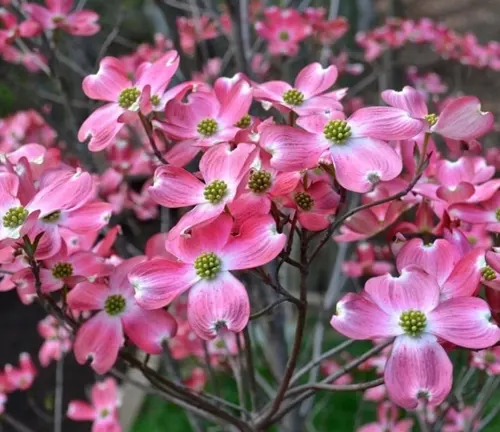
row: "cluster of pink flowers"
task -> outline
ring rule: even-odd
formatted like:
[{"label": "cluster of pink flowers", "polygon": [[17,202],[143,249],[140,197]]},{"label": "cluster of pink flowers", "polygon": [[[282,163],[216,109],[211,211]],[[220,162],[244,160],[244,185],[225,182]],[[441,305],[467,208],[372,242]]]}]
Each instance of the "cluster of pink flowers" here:
[{"label": "cluster of pink flowers", "polygon": [[328,20],[326,16],[326,8],[308,8],[302,13],[294,9],[281,9],[275,6],[271,6],[263,11],[263,20],[255,21],[255,29],[258,35],[268,42],[268,50],[271,55],[295,56],[298,52],[300,42],[311,36],[316,43],[325,44],[332,44],[342,37],[347,31],[349,27],[347,20],[343,17]]},{"label": "cluster of pink flowers", "polygon": [[32,385],[37,373],[36,369],[29,354],[27,353],[21,353],[19,357],[19,362],[17,366],[14,366],[10,364],[6,364],[0,374],[0,414],[4,412],[6,402],[9,394],[17,390],[24,391],[29,389]]},{"label": "cluster of pink flowers", "polygon": [[[360,278],[357,293],[348,293],[337,303],[330,326],[350,339],[387,343],[387,348],[358,367],[384,377],[384,384],[367,390],[364,399],[379,402],[377,422],[363,426],[359,431],[410,431],[414,421],[400,418],[398,406],[421,413],[423,407],[434,415],[452,389],[453,366],[447,353],[460,347],[471,350],[470,365],[491,375],[500,375],[500,258],[500,248],[493,247],[493,237],[500,233],[500,180],[494,177],[500,165],[499,149],[490,149],[484,157],[479,139],[493,128],[493,114],[483,111],[477,97],[448,95],[448,88],[437,74],[407,70],[411,87],[381,92],[381,105],[370,106],[357,99],[345,100],[349,89],[335,87],[340,73],[360,74],[363,66],[350,64],[346,52],[333,56],[326,68],[317,62],[306,65],[291,83],[265,77],[271,66],[268,56],[254,56],[251,66],[260,83],[242,74],[217,78],[223,65],[221,58],[210,59],[192,79],[172,86],[181,58],[167,38],[158,34],[153,44],[142,44],[130,55],[102,58],[97,72],[84,78],[82,88],[87,98],[102,102],[80,126],[77,138],[93,152],[101,152],[106,165],[101,173],[89,174],[77,160],[63,159],[64,144],[36,111],[23,111],[0,121],[0,291],[16,290],[23,304],[46,300],[67,322],[49,315],[37,327],[44,340],[38,355],[43,368],[72,351],[79,364],[89,364],[101,376],[112,369],[127,344],[151,355],[160,355],[167,345],[173,360],[191,359],[179,378],[196,393],[204,389],[207,379],[203,364],[222,370],[233,367],[241,349],[250,346],[241,340],[254,308],[241,272],[251,271],[267,282],[271,278],[264,267],[278,258],[305,272],[317,252],[301,251],[300,263],[290,256],[296,232],[305,247],[322,230],[335,242],[357,242],[352,257],[340,265],[346,277]],[[461,37],[442,25],[424,20],[389,20],[384,26],[356,37],[369,61],[410,41],[431,44],[441,55],[478,67],[499,68],[500,51],[494,42],[481,47],[471,35]],[[337,42],[349,28],[345,18],[327,19],[324,8],[309,8],[304,11],[268,7],[261,11],[259,2],[252,2],[250,14],[258,35],[267,41],[270,56],[295,56],[306,37],[318,48]],[[3,10],[0,15],[5,27],[0,33],[0,54],[12,60],[19,38],[32,38],[44,32],[62,32],[86,37],[99,31],[94,11],[73,11],[73,1],[46,0],[46,8],[29,2],[23,5],[28,18],[19,24],[15,15]],[[69,418],[94,422],[93,430],[121,431],[117,417],[119,398],[116,382],[109,378],[92,387],[91,402],[73,401],[68,408]],[[134,248],[131,259],[119,255],[114,248],[121,229],[110,217],[133,214],[138,221],[158,220],[166,209],[175,209],[175,223],[148,239],[143,252]],[[206,14],[197,19],[182,17],[177,20],[182,50],[191,56],[199,43],[231,32],[232,20],[226,12],[218,23]],[[28,355],[22,354],[19,367],[6,366],[0,377],[0,406],[5,402],[7,392],[30,387],[36,371]],[[442,430],[458,430],[471,419],[471,408],[447,411]],[[326,381],[352,359],[348,356],[320,362]],[[350,385],[355,375],[346,373],[332,380],[332,385]],[[359,193],[362,208],[349,214],[348,201]],[[278,294],[294,298],[282,288],[278,275],[273,287]],[[22,51],[27,68],[45,60],[28,61]],[[266,115],[252,115],[260,104]],[[306,301],[295,299],[300,309]]]},{"label": "cluster of pink flowers", "polygon": [[72,347],[71,334],[71,329],[65,324],[57,320],[54,316],[49,315],[37,324],[38,332],[45,339],[40,349],[38,358],[40,363],[43,367],[47,367],[52,361],[60,361],[65,354],[70,352]]},{"label": "cluster of pink flowers", "polygon": [[435,22],[428,18],[418,20],[394,18],[387,18],[383,25],[366,32],[359,32],[356,36],[357,43],[363,48],[366,62],[370,62],[378,58],[388,50],[400,48],[409,43],[430,45],[433,50],[444,58],[455,60],[465,65],[482,69],[487,68],[496,71],[500,70],[500,44],[496,41],[490,41],[485,44],[481,44],[473,33],[459,34],[442,23]]},{"label": "cluster of pink flowers", "polygon": [[98,22],[99,16],[94,11],[84,10],[73,11],[74,5],[74,0],[45,0],[45,7],[35,3],[23,3],[22,12],[26,17],[21,23],[17,17],[21,11],[13,11],[0,7],[0,22],[4,25],[0,30],[0,57],[7,62],[24,65],[30,72],[37,72],[44,67],[46,60],[36,49],[29,50],[24,43],[19,43],[20,40],[36,38],[44,32],[63,32],[75,36],[92,36],[100,30]]}]

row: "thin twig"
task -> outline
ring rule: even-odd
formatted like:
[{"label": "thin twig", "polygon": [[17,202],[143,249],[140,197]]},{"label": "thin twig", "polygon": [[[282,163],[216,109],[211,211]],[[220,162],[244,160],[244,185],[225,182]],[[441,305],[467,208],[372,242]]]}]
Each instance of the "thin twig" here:
[{"label": "thin twig", "polygon": [[253,359],[252,345],[251,336],[247,325],[243,331],[246,367],[246,373],[248,378],[250,398],[250,411],[252,411],[256,408],[256,404],[257,388],[255,374],[255,367]]},{"label": "thin twig", "polygon": [[9,414],[5,412],[0,416],[0,420],[4,422],[13,428],[15,431],[20,432],[35,432],[35,431],[25,425],[18,420],[14,418]]},{"label": "thin twig", "polygon": [[254,320],[259,318],[271,311],[277,306],[282,303],[285,302],[290,301],[287,297],[283,297],[278,299],[271,304],[257,312],[251,315],[250,316],[249,320]]},{"label": "thin twig", "polygon": [[293,377],[290,384],[293,384],[310,370],[324,360],[337,354],[343,351],[355,342],[355,340],[350,340],[350,339],[343,342],[337,346],[322,354],[299,370]]},{"label": "thin twig", "polygon": [[[377,345],[362,355],[349,362],[334,373],[322,380],[319,384],[323,384],[333,382],[351,370],[357,367],[368,359],[381,351],[393,342],[394,338],[391,338]],[[315,390],[308,390],[282,408],[267,424],[272,424],[278,421],[295,407],[315,393]],[[257,421],[257,425],[260,425],[260,421]]]},{"label": "thin twig", "polygon": [[63,408],[63,402],[64,380],[64,356],[61,356],[56,365],[56,379],[54,409],[54,432],[62,432]]},{"label": "thin twig", "polygon": [[158,160],[164,164],[168,163],[161,153],[156,144],[154,137],[153,127],[149,119],[148,119],[141,113],[139,113],[139,118],[142,124],[154,153]]},{"label": "thin twig", "polygon": [[384,383],[384,377],[367,382],[361,383],[340,385],[330,384],[322,384],[318,383],[314,384],[307,384],[295,387],[289,390],[286,397],[292,397],[306,390],[315,390],[338,391],[356,391],[365,390],[374,387],[378,386]]},{"label": "thin twig", "polygon": [[472,432],[474,429],[474,424],[477,418],[478,420],[489,401],[491,396],[495,390],[500,384],[500,378],[495,376],[489,376],[486,382],[478,395],[476,404],[472,414],[464,428],[464,432]]},{"label": "thin twig", "polygon": [[300,350],[306,322],[307,302],[307,284],[308,270],[305,266],[307,259],[307,248],[308,244],[304,229],[302,234],[300,253],[300,262],[301,266],[300,273],[300,299],[297,305],[298,315],[293,346],[285,371],[284,375],[279,387],[275,398],[269,410],[258,424],[259,428],[264,429],[272,424],[271,420],[273,416],[279,409],[284,398],[294,372]]}]

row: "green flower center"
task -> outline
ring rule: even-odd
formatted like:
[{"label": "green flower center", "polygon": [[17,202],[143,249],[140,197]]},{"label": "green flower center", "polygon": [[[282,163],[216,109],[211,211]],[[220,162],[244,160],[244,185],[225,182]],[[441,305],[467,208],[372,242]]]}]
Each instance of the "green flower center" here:
[{"label": "green flower center", "polygon": [[59,221],[61,213],[60,209],[47,215],[42,218],[42,221],[48,223],[54,223],[58,221]]},{"label": "green flower center", "polygon": [[57,279],[61,279],[72,276],[73,272],[73,268],[71,263],[62,262],[55,264],[55,265],[52,270],[52,275]]},{"label": "green flower center", "polygon": [[246,114],[235,124],[235,126],[243,129],[249,127],[251,124],[252,119],[250,115]]},{"label": "green flower center", "polygon": [[100,411],[100,417],[102,418],[106,418],[110,413],[111,412],[107,409],[105,408]]},{"label": "green flower center", "polygon": [[217,132],[218,125],[216,121],[215,120],[211,118],[206,118],[208,119],[204,119],[198,124],[197,129],[198,133],[206,137],[209,137],[213,135]]},{"label": "green flower center", "polygon": [[399,324],[403,329],[407,335],[412,336],[419,336],[424,330],[426,326],[427,320],[425,315],[423,312],[416,310],[409,310],[402,313],[399,320]]},{"label": "green flower center", "polygon": [[499,207],[496,211],[496,215],[495,213],[497,221],[500,221],[500,209]]},{"label": "green flower center", "polygon": [[124,311],[126,306],[126,300],[122,295],[116,294],[110,296],[106,299],[104,309],[109,315],[114,316],[118,315]]},{"label": "green flower center", "polygon": [[221,202],[225,195],[227,191],[227,184],[223,181],[219,180],[215,180],[205,187],[204,192],[204,196],[206,200],[213,204],[217,204]]},{"label": "green flower center", "polygon": [[483,278],[487,281],[491,281],[496,279],[496,273],[490,266],[486,266],[482,268],[481,268],[480,272]]},{"label": "green flower center", "polygon": [[331,120],[325,125],[324,130],[324,136],[335,144],[344,144],[351,137],[352,133],[351,128],[346,120]]},{"label": "green flower center", "polygon": [[214,253],[210,252],[211,253],[204,253],[197,258],[194,263],[194,267],[197,275],[204,279],[212,279],[216,277],[220,270],[222,262]]},{"label": "green flower center", "polygon": [[152,95],[150,99],[152,105],[155,106],[159,105],[161,100],[159,96],[157,95]]},{"label": "green flower center", "polygon": [[21,207],[14,207],[9,209],[3,217],[3,226],[6,228],[17,228],[21,226],[25,221],[29,213],[24,207],[20,206]]},{"label": "green flower center", "polygon": [[283,98],[284,102],[290,105],[298,106],[302,104],[304,101],[304,94],[298,90],[294,89],[289,89],[291,90],[287,90],[283,95]]},{"label": "green flower center", "polygon": [[141,91],[135,87],[129,87],[131,88],[124,89],[121,93],[119,97],[118,102],[119,106],[125,109],[129,109],[134,103],[136,103],[141,93]]},{"label": "green flower center", "polygon": [[312,208],[314,204],[314,200],[312,199],[311,195],[305,192],[297,192],[294,197],[296,203],[298,207],[305,211],[310,211]]},{"label": "green flower center", "polygon": [[289,33],[286,31],[281,31],[279,34],[279,38],[281,41],[285,41],[289,40]]},{"label": "green flower center", "polygon": [[256,193],[261,193],[265,191],[270,187],[272,183],[271,178],[271,173],[263,170],[255,171],[250,175],[248,185],[249,189]]},{"label": "green flower center", "polygon": [[436,114],[432,113],[424,116],[424,119],[428,122],[430,126],[434,126],[437,122],[438,121],[438,117]]}]

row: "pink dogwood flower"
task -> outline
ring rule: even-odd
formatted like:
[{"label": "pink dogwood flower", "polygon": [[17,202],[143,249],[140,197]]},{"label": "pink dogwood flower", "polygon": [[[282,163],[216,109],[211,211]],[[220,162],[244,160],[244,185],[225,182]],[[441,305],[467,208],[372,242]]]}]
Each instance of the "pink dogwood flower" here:
[{"label": "pink dogwood flower", "polygon": [[71,330],[65,326],[61,325],[53,316],[50,315],[38,323],[37,328],[39,333],[45,340],[40,349],[38,357],[41,365],[46,368],[52,361],[57,361],[61,359],[64,354],[69,352],[72,346],[71,337]]},{"label": "pink dogwood flower", "polygon": [[400,406],[410,409],[417,407],[420,400],[424,399],[432,406],[441,403],[451,390],[453,365],[437,338],[466,348],[477,349],[489,347],[500,340],[500,329],[490,322],[491,313],[487,305],[482,299],[471,297],[456,297],[440,302],[440,288],[435,278],[416,266],[410,266],[402,270],[401,275],[397,277],[386,275],[373,278],[367,281],[363,294],[348,294],[338,302],[336,314],[331,318],[331,324],[337,331],[353,339],[369,339],[395,337],[393,348],[384,372],[385,383],[391,400]]},{"label": "pink dogwood flower", "polygon": [[206,151],[200,162],[200,171],[205,183],[184,169],[169,165],[158,168],[155,173],[153,184],[148,190],[152,199],[160,205],[170,208],[186,207],[195,205],[195,207],[183,216],[177,225],[170,231],[170,235],[182,234],[195,225],[204,223],[214,219],[224,211],[225,206],[232,202],[240,191],[240,185],[246,175],[255,156],[256,147],[250,144],[240,144],[232,151],[229,144],[220,144]]},{"label": "pink dogwood flower", "polygon": [[[101,277],[108,276],[113,271],[113,266],[106,263],[103,258],[89,251],[82,250],[71,254],[68,253],[66,246],[63,246],[59,252],[47,259],[43,261],[44,266],[40,270],[40,280],[42,284],[42,293],[48,293],[60,290],[65,286],[70,289],[79,282],[88,281],[92,282]],[[31,268],[27,267],[17,272],[13,275],[13,280],[16,284],[23,291],[23,295],[36,295],[35,286],[35,280]]]},{"label": "pink dogwood flower", "polygon": [[[458,411],[453,407],[448,410],[446,414],[444,423],[441,429],[444,432],[461,432],[466,430],[472,419],[474,415],[474,407],[466,406]],[[472,430],[477,430],[480,422],[477,418],[472,425]]]},{"label": "pink dogwood flower", "polygon": [[364,276],[374,276],[386,273],[390,273],[394,266],[388,261],[378,259],[374,246],[372,244],[365,242],[360,242],[356,248],[356,259],[345,261],[342,266],[343,272],[350,277],[357,278]]},{"label": "pink dogwood flower", "polygon": [[284,207],[294,209],[297,213],[297,219],[300,225],[304,228],[311,231],[320,231],[326,228],[331,224],[331,220],[337,209],[340,199],[339,195],[334,191],[330,183],[326,181],[318,181],[313,183],[306,188],[303,182],[299,183],[297,187],[283,202]]},{"label": "pink dogwood flower", "polygon": [[498,233],[500,232],[500,191],[497,191],[488,199],[479,203],[460,203],[452,205],[448,210],[451,218],[472,224],[485,224],[486,230],[491,232]]},{"label": "pink dogwood flower", "polygon": [[[411,203],[400,200],[396,200],[381,204],[358,212],[346,219],[340,230],[340,234],[333,238],[337,241],[342,242],[357,241],[369,238],[377,234],[386,229],[391,225],[407,210],[411,207]],[[379,200],[391,196],[390,192],[386,189],[382,187],[378,187],[372,192],[365,194],[362,199],[363,204]]]},{"label": "pink dogwood flower", "polygon": [[328,114],[317,114],[298,118],[297,123],[302,129],[289,126],[270,126],[263,131],[261,137],[261,146],[271,154],[271,165],[281,171],[296,171],[315,167],[321,159],[333,164],[337,181],[345,188],[357,192],[369,192],[377,182],[395,179],[402,171],[402,160],[392,147],[384,141],[399,140],[413,137],[422,131],[423,125],[421,120],[413,119],[403,110],[390,107],[370,107],[359,109],[346,120],[343,112],[335,111]]},{"label": "pink dogwood flower", "polygon": [[66,167],[45,171],[39,180],[36,191],[31,171],[25,157],[15,168],[21,174],[17,175],[8,172],[0,173],[0,194],[1,198],[0,213],[3,222],[0,228],[0,240],[6,239],[17,239],[23,234],[28,234],[33,238],[39,233],[43,231],[44,233],[37,249],[37,256],[41,259],[46,258],[58,252],[61,246],[61,239],[57,227],[59,223],[70,226],[73,219],[70,215],[80,207],[88,202],[94,192],[94,186],[90,174],[83,172],[79,169],[75,171]]},{"label": "pink dogwood flower", "polygon": [[178,258],[177,262],[159,258],[140,264],[131,271],[129,279],[134,288],[137,302],[147,309],[157,309],[169,304],[184,292],[189,290],[187,310],[188,322],[199,337],[206,340],[213,339],[225,328],[232,332],[241,332],[247,324],[250,313],[250,306],[246,288],[230,271],[257,267],[268,263],[280,253],[286,243],[286,236],[276,232],[275,221],[269,216],[256,217],[243,223],[237,235],[232,236],[233,221],[229,215],[224,214],[210,223],[196,226],[192,228],[190,237],[174,242],[167,242],[167,249]]},{"label": "pink dogwood flower", "polygon": [[265,21],[257,21],[255,24],[255,30],[260,37],[268,41],[268,50],[271,55],[279,55],[294,56],[298,53],[299,47],[299,43],[312,33],[312,28],[300,14],[296,9],[281,9],[275,6],[273,6],[264,10]]},{"label": "pink dogwood flower", "polygon": [[134,298],[134,290],[128,281],[127,276],[131,269],[143,261],[145,257],[138,256],[125,261],[116,268],[109,278],[109,284],[94,282],[82,282],[76,285],[67,296],[68,305],[73,309],[80,311],[100,311],[79,328],[74,341],[74,351],[76,359],[82,365],[90,359],[92,368],[97,372],[102,374],[108,371],[116,361],[118,352],[124,341],[124,332],[137,347],[150,354],[160,354],[163,350],[163,343],[169,338],[175,334],[177,326],[176,322],[169,312],[160,309],[152,311],[143,309]]},{"label": "pink dogwood flower", "polygon": [[454,99],[445,104],[439,116],[429,112],[424,97],[422,93],[409,86],[405,86],[402,91],[388,90],[383,91],[381,95],[382,99],[388,104],[394,107],[402,109],[408,112],[413,118],[418,119],[426,120],[428,125],[427,131],[440,134],[444,137],[468,142],[483,135],[490,130],[493,124],[494,120],[492,113],[481,111],[481,105],[479,100],[475,97],[469,96],[465,96]]},{"label": "pink dogwood flower", "polygon": [[381,402],[377,409],[377,422],[373,423],[367,424],[357,429],[357,432],[383,432],[387,431],[396,432],[411,432],[413,425],[413,419],[408,419],[398,420],[398,408],[389,402]]},{"label": "pink dogwood flower", "polygon": [[470,364],[471,366],[484,371],[489,375],[494,376],[500,375],[500,347],[493,347],[485,350],[475,351],[471,352]]},{"label": "pink dogwood flower", "polygon": [[425,183],[421,182],[416,185],[413,191],[421,195],[439,203],[446,207],[442,202],[446,202],[448,206],[457,203],[467,203],[471,204],[485,201],[491,198],[500,187],[500,179],[492,179],[495,173],[495,168],[486,164],[484,158],[479,157],[464,156],[455,161],[445,160],[440,160],[436,162],[434,178],[432,182]]},{"label": "pink dogwood flower", "polygon": [[15,367],[10,364],[5,365],[4,371],[7,384],[10,389],[26,390],[31,387],[36,376],[37,371],[29,354],[24,352],[19,355],[19,367]]},{"label": "pink dogwood flower", "polygon": [[331,66],[324,68],[317,62],[304,67],[297,76],[293,87],[285,81],[269,81],[257,85],[254,90],[254,99],[271,104],[281,111],[286,112],[293,111],[300,115],[308,115],[323,112],[327,109],[336,110],[342,110],[342,106],[339,101],[341,95],[338,90],[327,92],[333,85],[337,79],[338,73],[335,66]]},{"label": "pink dogwood flower", "polygon": [[245,190],[231,203],[228,206],[233,217],[240,222],[258,215],[265,215],[270,213],[273,200],[277,200],[292,192],[296,187],[302,175],[298,172],[290,172],[286,173],[280,172],[270,166],[268,154],[263,152],[253,163]]},{"label": "pink dogwood flower", "polygon": [[190,83],[177,86],[165,92],[167,86],[178,68],[179,60],[177,52],[170,51],[153,63],[143,63],[138,70],[135,82],[130,81],[125,72],[125,65],[118,59],[114,57],[106,57],[101,60],[97,74],[87,76],[83,81],[82,85],[84,93],[91,99],[104,101],[108,103],[94,111],[84,122],[81,126],[77,138],[82,142],[90,138],[89,147],[90,151],[100,151],[108,146],[126,123],[135,120],[139,111],[146,115],[153,110],[162,110],[165,106],[166,102],[186,89]]},{"label": "pink dogwood flower", "polygon": [[31,19],[37,22],[46,30],[61,30],[75,36],[91,36],[99,32],[100,27],[97,23],[99,16],[96,12],[88,10],[82,10],[70,12],[73,7],[74,0],[45,0],[46,7],[33,3],[25,3],[23,7],[25,11]]},{"label": "pink dogwood flower", "polygon": [[3,24],[4,28],[0,29],[0,50],[4,44],[11,44],[18,38],[29,38],[37,36],[41,32],[41,28],[37,22],[29,19],[19,23],[15,15],[0,7],[0,20]]},{"label": "pink dogwood flower", "polygon": [[107,378],[104,380],[96,383],[92,386],[91,395],[91,403],[79,400],[74,400],[69,403],[67,413],[68,418],[77,421],[93,421],[92,432],[122,432],[118,417],[118,408],[120,404],[118,390],[116,382],[113,378]]},{"label": "pink dogwood flower", "polygon": [[406,267],[415,265],[421,268],[434,277],[440,288],[441,299],[445,300],[453,297],[472,296],[478,291],[481,278],[485,272],[484,251],[480,248],[474,248],[462,256],[458,248],[445,239],[438,239],[433,242],[425,243],[420,238],[414,238],[406,243],[399,252],[396,261],[397,267],[400,272]]},{"label": "pink dogwood flower", "polygon": [[210,147],[219,143],[231,141],[239,130],[238,124],[247,114],[252,102],[252,90],[249,84],[237,74],[232,78],[219,78],[215,83],[212,91],[199,91],[192,93],[186,97],[186,101],[174,100],[168,103],[165,112],[165,122],[155,122],[155,126],[167,133],[168,136],[180,141],[165,155],[168,162],[177,166],[184,166],[189,162],[205,147]]}]

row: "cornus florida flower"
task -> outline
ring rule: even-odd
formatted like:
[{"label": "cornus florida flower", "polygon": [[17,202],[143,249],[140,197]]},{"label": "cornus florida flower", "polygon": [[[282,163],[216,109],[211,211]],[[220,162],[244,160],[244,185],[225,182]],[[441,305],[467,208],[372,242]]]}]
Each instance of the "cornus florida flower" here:
[{"label": "cornus florida flower", "polygon": [[[66,246],[63,246],[59,252],[50,258],[43,261],[43,266],[40,270],[40,280],[42,283],[42,292],[47,293],[59,290],[65,286],[69,288],[80,282],[87,281],[93,282],[100,277],[107,276],[113,271],[113,266],[106,263],[103,258],[89,251],[79,251],[72,254],[68,254]],[[13,281],[18,285],[24,286],[23,295],[36,295],[35,280],[31,268],[24,268],[13,275]]]},{"label": "cornus florida flower", "polygon": [[30,20],[26,20],[20,23],[19,24],[15,15],[0,7],[0,20],[3,24],[4,28],[0,29],[0,49],[5,44],[13,43],[18,37],[24,38],[28,38],[36,36],[40,33],[41,29],[37,22]]},{"label": "cornus florida flower", "polygon": [[366,242],[360,242],[356,248],[356,259],[343,262],[342,267],[344,273],[351,277],[372,276],[379,275],[391,272],[393,266],[389,261],[378,259],[374,246]]},{"label": "cornus florida flower", "polygon": [[[340,230],[340,234],[333,238],[339,242],[357,241],[369,238],[385,230],[391,225],[407,210],[411,207],[410,203],[399,200],[395,200],[387,203],[377,205],[358,212],[346,219]],[[374,191],[366,194],[362,198],[363,205],[364,204],[391,196],[390,192],[386,189],[382,187],[377,187]]]},{"label": "cornus florida flower", "polygon": [[312,29],[296,9],[279,9],[275,5],[264,10],[265,21],[256,21],[255,26],[255,30],[260,37],[268,41],[268,50],[271,55],[280,55],[295,56],[298,51],[300,42],[312,33]]},{"label": "cornus florida flower", "polygon": [[60,250],[63,243],[63,237],[68,237],[65,233],[75,233],[86,234],[97,231],[107,224],[111,215],[111,204],[99,201],[93,201],[95,193],[95,185],[90,175],[79,170],[75,172],[71,170],[55,170],[44,173],[40,180],[40,190],[25,208],[29,211],[38,211],[38,217],[35,221],[29,233],[30,237],[35,238],[39,233],[44,232],[36,250],[37,258],[42,259],[50,258]]},{"label": "cornus florida flower", "polygon": [[261,137],[261,146],[271,154],[271,165],[281,171],[292,171],[313,168],[321,159],[333,162],[337,181],[345,188],[356,192],[369,192],[377,182],[395,179],[402,171],[402,163],[400,156],[384,140],[399,140],[414,137],[424,128],[422,121],[411,118],[404,110],[388,107],[370,107],[360,109],[346,120],[343,113],[336,111],[326,114],[318,114],[298,118],[297,123],[302,129],[288,126],[270,126],[263,131]]},{"label": "cornus florida flower", "polygon": [[489,375],[494,375],[492,376],[500,375],[500,347],[494,347],[485,350],[475,351],[471,351],[470,364],[471,366],[484,371]]},{"label": "cornus florida flower", "polygon": [[228,206],[233,217],[240,222],[257,215],[269,214],[271,210],[272,199],[278,199],[290,193],[296,188],[301,176],[300,172],[292,172],[286,173],[280,172],[270,166],[267,152],[253,163],[247,182],[245,191]]},{"label": "cornus florida flower", "polygon": [[138,111],[148,115],[152,110],[158,111],[163,109],[167,101],[177,96],[192,84],[187,83],[173,88],[165,92],[166,88],[177,69],[179,62],[178,54],[174,51],[170,51],[153,63],[143,63],[139,68],[135,82],[133,82],[126,76],[124,64],[118,59],[113,57],[106,57],[101,60],[99,70],[96,75],[90,75],[85,78],[82,85],[84,92],[88,98],[110,102],[96,110],[87,118],[80,128],[78,135],[79,141],[86,141],[90,136],[89,147],[90,151],[99,151],[107,147],[126,123],[136,120]]},{"label": "cornus florida flower", "polygon": [[326,93],[325,92],[332,87],[336,80],[338,75],[337,69],[334,65],[324,69],[320,63],[312,63],[301,70],[297,76],[293,87],[285,81],[270,81],[257,85],[254,90],[254,96],[256,100],[270,103],[281,111],[287,112],[291,110],[300,115],[316,114],[327,109],[334,110],[343,110],[339,100],[342,95],[342,90],[333,91]]},{"label": "cornus florida flower", "polygon": [[457,140],[470,141],[484,134],[490,130],[493,124],[494,120],[492,113],[488,112],[482,112],[480,101],[475,97],[469,96],[465,96],[454,99],[445,104],[439,116],[433,113],[429,113],[427,107],[424,96],[420,92],[409,86],[405,86],[402,91],[386,90],[381,93],[382,99],[388,104],[394,107],[402,109],[408,112],[413,118],[418,119],[426,120],[428,124],[428,131],[439,134],[445,137]]},{"label": "cornus florida flower", "polygon": [[75,171],[65,168],[46,171],[39,180],[38,191],[34,187],[32,175],[26,158],[14,168],[19,175],[6,172],[0,174],[0,192],[1,196],[0,215],[2,222],[0,229],[0,241],[6,238],[15,239],[28,232],[34,237],[33,233],[45,231],[44,237],[37,251],[48,250],[48,255],[42,251],[38,257],[43,258],[55,253],[59,250],[61,243],[60,236],[52,236],[51,224],[60,219],[62,213],[69,212],[76,209],[91,198],[93,191],[93,183],[90,175],[79,170]]},{"label": "cornus florida flower", "polygon": [[441,201],[445,202],[449,205],[456,203],[477,203],[490,199],[500,187],[500,179],[492,179],[495,173],[495,167],[487,165],[485,159],[481,157],[464,156],[455,161],[443,160],[437,161],[435,167],[435,173],[433,181],[427,183],[421,182],[416,185],[413,191],[434,201]]},{"label": "cornus florida flower", "polygon": [[454,219],[473,224],[484,224],[487,231],[496,233],[500,232],[500,191],[498,191],[488,199],[479,203],[461,203],[455,204],[449,207],[448,211],[451,218]]},{"label": "cornus florida flower", "polygon": [[229,144],[219,144],[205,153],[200,162],[200,171],[205,183],[184,169],[170,165],[161,167],[156,170],[153,184],[149,189],[149,194],[154,201],[166,207],[173,208],[185,207],[195,205],[196,207],[184,215],[176,226],[169,234],[177,233],[182,234],[191,227],[214,219],[224,211],[225,206],[233,201],[239,192],[240,184],[248,172],[249,168],[255,157],[256,147],[250,144],[240,144],[232,151]]},{"label": "cornus florida flower", "polygon": [[143,309],[136,301],[134,297],[134,290],[126,278],[130,270],[145,259],[145,257],[136,257],[125,261],[116,268],[109,278],[109,284],[84,282],[78,284],[72,289],[67,298],[68,304],[71,308],[80,311],[100,311],[79,328],[74,343],[74,351],[77,361],[82,365],[90,359],[92,368],[97,372],[102,374],[108,371],[116,361],[119,350],[124,341],[124,333],[137,347],[150,354],[160,354],[163,350],[163,343],[169,338],[175,334],[177,325],[174,318],[165,310],[157,310],[151,311]]},{"label": "cornus florida flower", "polygon": [[312,231],[319,231],[328,227],[331,222],[332,215],[336,212],[340,198],[338,194],[334,191],[330,183],[326,181],[317,181],[306,187],[303,183],[299,183],[298,187],[284,200],[283,205],[286,207],[295,209],[298,221],[303,228]]},{"label": "cornus florida flower", "polygon": [[201,91],[192,93],[186,97],[186,101],[174,100],[168,103],[165,112],[166,122],[155,122],[155,125],[169,136],[180,141],[167,153],[166,158],[170,163],[179,166],[183,166],[193,159],[202,147],[210,147],[216,144],[232,140],[240,129],[238,124],[247,114],[252,101],[252,90],[249,84],[238,75],[232,78],[219,78],[215,83],[212,91]]},{"label": "cornus florida flower", "polygon": [[30,355],[24,352],[20,354],[18,368],[9,364],[5,365],[4,370],[8,388],[11,390],[26,390],[31,387],[35,378],[37,372]]},{"label": "cornus florida flower", "polygon": [[89,36],[93,35],[99,31],[100,27],[97,23],[99,15],[91,10],[81,10],[74,12],[70,12],[74,4],[74,0],[45,0],[46,8],[34,3],[27,3],[23,5],[23,8],[33,21],[37,21],[45,30],[61,30],[76,36]]},{"label": "cornus florida flower", "polygon": [[466,348],[476,349],[485,348],[495,344],[500,338],[500,329],[489,321],[491,314],[487,304],[482,299],[471,297],[457,297],[440,302],[440,288],[435,278],[416,266],[404,268],[398,278],[388,275],[373,278],[367,281],[363,294],[347,294],[337,305],[337,313],[332,317],[331,324],[339,332],[353,339],[367,339],[396,337],[393,347],[384,372],[385,383],[391,400],[401,406],[415,409],[423,398],[432,406],[441,403],[446,397],[452,386],[452,365],[443,347],[438,343],[438,338]]},{"label": "cornus florida flower", "polygon": [[230,270],[238,270],[257,267],[269,262],[280,253],[286,243],[286,236],[276,232],[275,221],[269,216],[257,217],[244,222],[240,228],[238,235],[232,236],[233,221],[229,215],[223,214],[211,223],[197,226],[192,229],[190,237],[174,242],[167,242],[167,249],[178,258],[177,262],[166,259],[155,259],[140,264],[131,271],[129,279],[135,289],[137,302],[144,307],[150,309],[157,309],[167,305],[190,288],[187,309],[188,321],[197,335],[206,340],[214,338],[225,328],[233,332],[240,332],[246,327],[249,318],[250,308],[247,292],[241,282],[233,276]]},{"label": "cornus florida flower", "polygon": [[[458,411],[453,408],[449,409],[446,414],[444,423],[441,429],[444,432],[461,432],[465,430],[470,423],[474,416],[474,407],[464,407]],[[476,419],[473,423],[472,430],[478,430],[479,423],[479,419]]]},{"label": "cornus florida flower", "polygon": [[357,429],[357,432],[384,432],[388,431],[395,432],[411,432],[413,425],[413,419],[408,419],[398,420],[398,408],[389,402],[383,402],[378,405],[377,412],[377,422],[365,425]]},{"label": "cornus florida flower", "polygon": [[484,260],[484,251],[480,248],[475,248],[462,256],[458,248],[445,239],[438,239],[433,242],[425,243],[420,238],[414,238],[406,243],[400,250],[397,256],[396,262],[398,270],[401,271],[406,267],[414,265],[418,266],[434,277],[440,288],[441,299],[474,295],[478,290],[482,275],[489,274],[492,270]]},{"label": "cornus florida flower", "polygon": [[44,367],[48,366],[52,360],[56,361],[60,360],[63,355],[71,350],[71,331],[69,328],[60,325],[56,318],[50,315],[38,323],[37,328],[39,333],[45,340],[40,349],[38,357],[41,365]]},{"label": "cornus florida flower", "polygon": [[73,420],[80,421],[93,421],[92,432],[121,432],[122,430],[118,420],[119,394],[116,382],[113,378],[107,378],[104,380],[96,383],[92,386],[91,395],[91,404],[84,401],[76,400],[70,402],[68,406],[67,417]]}]

